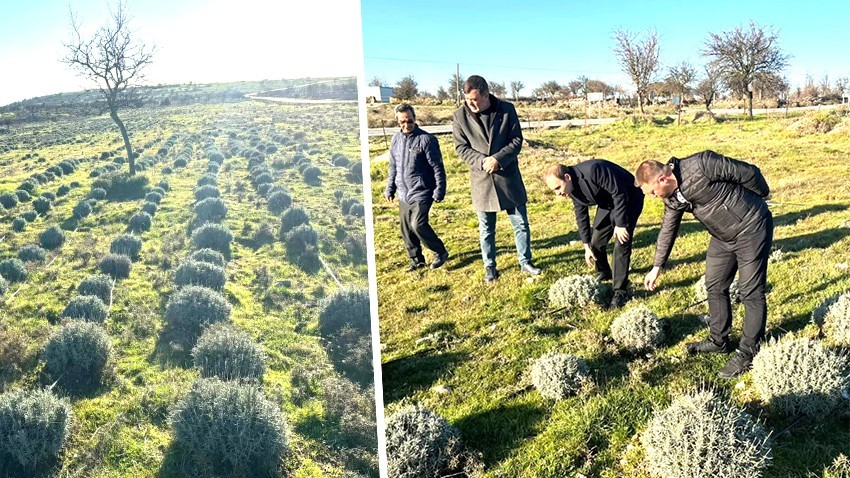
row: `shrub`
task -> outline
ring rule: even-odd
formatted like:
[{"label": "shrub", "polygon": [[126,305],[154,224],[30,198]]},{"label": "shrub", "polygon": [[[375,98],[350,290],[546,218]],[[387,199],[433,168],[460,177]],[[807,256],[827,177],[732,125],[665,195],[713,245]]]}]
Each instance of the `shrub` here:
[{"label": "shrub", "polygon": [[324,301],[319,312],[318,320],[320,332],[323,336],[328,337],[335,335],[345,326],[349,326],[363,334],[369,334],[371,329],[369,297],[368,289],[357,289],[353,290],[342,290]]},{"label": "shrub", "polygon": [[551,307],[582,308],[593,302],[598,302],[601,298],[599,281],[594,277],[586,275],[573,275],[558,279],[555,283],[550,286],[548,294],[549,302]]},{"label": "shrub", "polygon": [[71,162],[66,160],[59,163],[58,165],[62,170],[64,175],[65,174],[69,174],[75,171],[76,168],[74,166]]},{"label": "shrub", "polygon": [[140,210],[150,215],[151,216],[155,215],[158,209],[158,205],[156,203],[150,202],[145,202],[142,206]]},{"label": "shrub", "polygon": [[29,192],[25,190],[20,189],[15,191],[15,195],[16,199],[20,202],[27,202],[31,200],[31,196]]},{"label": "shrub", "polygon": [[205,185],[199,187],[195,189],[194,196],[197,201],[202,201],[208,198],[216,198],[220,197],[220,192],[216,186],[209,185]]},{"label": "shrub", "polygon": [[275,214],[279,214],[290,207],[292,203],[292,199],[290,195],[285,192],[278,191],[271,194],[268,198],[268,207],[271,212]]},{"label": "shrub", "polygon": [[335,166],[347,167],[350,163],[350,161],[345,155],[340,153],[337,153],[332,156],[332,161]]},{"label": "shrub", "polygon": [[312,185],[321,185],[321,170],[317,167],[313,166],[309,166],[303,170],[302,175],[305,183]]},{"label": "shrub", "polygon": [[258,228],[253,235],[252,238],[257,245],[272,244],[275,240],[276,236],[275,232],[274,225],[268,222],[262,222]]},{"label": "shrub", "polygon": [[40,244],[44,249],[51,250],[57,249],[64,244],[66,237],[64,231],[57,226],[52,226],[41,233],[39,237]]},{"label": "shrub", "polygon": [[769,435],[760,424],[744,411],[731,405],[708,391],[701,391],[678,397],[664,410],[656,411],[646,430],[640,437],[646,452],[646,461],[651,475],[675,478],[734,476],[759,477],[771,461]]},{"label": "shrub", "polygon": [[844,402],[842,394],[850,384],[850,378],[847,373],[847,363],[844,357],[828,349],[820,342],[807,338],[787,336],[779,340],[771,340],[762,345],[761,350],[754,358],[752,366],[752,378],[754,387],[762,400],[775,410],[790,415],[801,413],[812,416],[823,416],[829,413]]},{"label": "shrub", "polygon": [[358,183],[363,181],[362,171],[362,167],[361,162],[357,161],[350,164],[348,168],[348,178],[350,182],[354,182]]},{"label": "shrub", "polygon": [[540,357],[533,365],[531,371],[532,382],[544,398],[552,400],[560,400],[578,392],[590,382],[589,372],[586,363],[581,359],[572,355],[550,352]]},{"label": "shrub", "polygon": [[54,202],[57,198],[57,195],[51,192],[47,191],[40,193],[40,197],[44,198],[50,201],[50,202]]},{"label": "shrub", "polygon": [[665,338],[661,322],[656,315],[643,304],[626,311],[617,317],[613,322],[610,329],[611,335],[614,340],[620,347],[637,352],[657,348]]},{"label": "shrub", "polygon": [[207,173],[202,176],[197,182],[197,186],[211,185],[213,186],[217,185],[217,176],[211,173]]},{"label": "shrub", "polygon": [[[25,191],[30,194],[34,194],[37,187],[37,181],[31,180],[29,179],[22,182],[17,189]],[[56,176],[62,176],[61,168]]]},{"label": "shrub", "polygon": [[156,192],[149,192],[144,196],[144,200],[147,202],[152,202],[158,204],[162,201],[163,197],[163,195]]},{"label": "shrub", "polygon": [[15,207],[19,203],[17,196],[12,193],[6,192],[1,194],[0,195],[0,204],[6,209],[10,209]]},{"label": "shrub", "polygon": [[232,234],[226,226],[219,224],[205,224],[194,231],[191,236],[193,244],[198,248],[208,248],[219,252],[226,256],[230,255],[230,244],[233,238]]},{"label": "shrub", "polygon": [[81,202],[74,206],[72,211],[75,218],[80,219],[84,218],[91,214],[93,208],[86,202]]},{"label": "shrub", "polygon": [[819,313],[820,320],[816,317],[817,311],[813,313],[813,317],[830,343],[844,347],[850,346],[850,292],[845,292],[827,299],[817,308],[823,311]]},{"label": "shrub", "polygon": [[57,193],[56,193],[58,197],[62,197],[67,195],[70,191],[71,190],[70,186],[67,185],[63,185],[58,188]]},{"label": "shrub", "polygon": [[25,230],[28,223],[27,221],[24,217],[20,216],[13,221],[12,226],[13,230],[17,232],[21,232]]},{"label": "shrub", "polygon": [[52,202],[47,198],[39,197],[33,203],[33,209],[40,214],[46,214],[50,210],[52,206]]},{"label": "shrub", "polygon": [[341,200],[340,204],[341,210],[343,214],[348,214],[349,211],[351,207],[355,204],[360,202],[353,198],[345,198]]},{"label": "shrub", "polygon": [[[703,274],[695,285],[695,300],[699,302],[704,301],[708,299],[708,294],[705,282],[707,280]],[[730,286],[730,299],[732,304],[734,305],[741,302],[740,292],[737,279],[735,279]]]},{"label": "shrub", "polygon": [[284,212],[281,216],[281,239],[285,241],[285,234],[297,226],[309,223],[309,217],[304,209],[300,207],[291,207]]},{"label": "shrub", "polygon": [[107,192],[105,189],[101,188],[93,188],[90,193],[90,197],[94,199],[101,200],[105,199],[107,196]]},{"label": "shrub", "polygon": [[48,390],[14,390],[0,395],[0,456],[9,457],[22,467],[28,469],[50,461],[58,456],[69,434],[69,424],[71,417],[71,408],[67,401],[57,398]]},{"label": "shrub", "polygon": [[188,261],[203,262],[224,268],[226,262],[225,257],[220,252],[207,248],[202,248],[191,253],[187,258]]},{"label": "shrub", "polygon": [[34,244],[29,244],[22,247],[18,252],[18,259],[25,262],[39,262],[43,261],[46,257],[46,252],[43,248],[38,246]]},{"label": "shrub", "polygon": [[221,222],[225,217],[228,210],[223,200],[219,198],[207,198],[197,203],[194,207],[194,211],[199,221],[204,222]]},{"label": "shrub", "polygon": [[134,214],[130,219],[128,225],[130,231],[135,232],[142,232],[150,230],[152,223],[152,219],[151,215],[143,211],[141,211]]},{"label": "shrub", "polygon": [[166,194],[166,190],[158,186],[156,186],[150,190],[150,193],[154,193],[158,194],[162,197],[164,197]]},{"label": "shrub", "polygon": [[164,191],[169,191],[170,189],[170,185],[168,181],[166,179],[162,179],[156,186]]},{"label": "shrub", "polygon": [[285,234],[285,240],[287,253],[293,258],[297,258],[309,250],[316,248],[318,238],[317,234],[309,224],[301,224]]},{"label": "shrub", "polygon": [[142,247],[142,239],[132,234],[122,234],[111,241],[110,252],[114,254],[121,254],[129,257],[133,261],[138,260],[139,254]]},{"label": "shrub", "polygon": [[231,306],[223,296],[215,291],[204,287],[194,286],[187,286],[174,293],[167,303],[165,317],[167,322],[177,329],[184,331],[195,337],[200,333],[201,329],[207,325],[228,320],[231,310]]},{"label": "shrub", "polygon": [[16,258],[10,258],[12,259],[7,259],[0,262],[0,275],[6,280],[11,283],[22,282],[26,280],[28,276],[28,273],[22,261]]},{"label": "shrub", "polygon": [[285,424],[279,408],[273,403],[263,397],[261,390],[254,386],[240,384],[236,382],[224,382],[214,378],[203,378],[196,381],[187,396],[176,405],[171,417],[171,425],[175,433],[175,441],[189,450],[194,454],[212,462],[217,468],[222,465],[233,470],[248,470],[270,473],[275,469],[280,458],[287,450]]},{"label": "shrub", "polygon": [[[0,278],[0,296],[5,295],[5,294],[8,290],[8,283],[1,275]],[[3,364],[1,360],[0,363],[0,368],[4,365],[9,365],[7,364]],[[0,354],[0,358],[3,358],[4,354]],[[0,329],[1,332],[3,330],[1,329]]]},{"label": "shrub", "polygon": [[258,185],[267,183],[271,184],[275,181],[273,177],[269,172],[264,172],[252,178],[255,185]]},{"label": "shrub", "polygon": [[348,214],[355,217],[364,217],[365,213],[364,205],[363,204],[358,202],[350,207]]},{"label": "shrub", "polygon": [[[173,173],[173,169],[170,167],[167,166],[162,169],[162,174],[167,175]],[[184,165],[185,167],[185,164]]]},{"label": "shrub", "polygon": [[403,478],[436,477],[449,475],[456,471],[459,458],[464,451],[459,430],[451,425],[443,418],[427,408],[417,405],[403,407],[386,420],[386,449],[388,476]]},{"label": "shrub", "polygon": [[267,196],[271,190],[273,186],[271,183],[264,183],[257,186],[256,189],[259,194],[263,196]]},{"label": "shrub", "polygon": [[206,262],[198,262],[187,260],[180,265],[176,272],[175,283],[179,286],[193,285],[197,286],[206,287],[220,292],[224,287],[227,278],[223,268]]},{"label": "shrub", "polygon": [[79,295],[70,300],[68,304],[62,312],[62,316],[74,319],[79,319],[100,324],[104,323],[108,315],[108,308],[99,297],[92,295]]},{"label": "shrub", "polygon": [[53,334],[47,343],[43,352],[43,357],[45,364],[45,370],[49,375],[51,380],[57,380],[60,386],[69,389],[83,389],[98,385],[101,381],[105,368],[112,354],[112,348],[110,338],[102,327],[95,323],[79,321],[70,321]]},{"label": "shrub", "polygon": [[123,279],[129,277],[132,264],[132,262],[130,258],[124,255],[118,254],[109,254],[104,256],[99,263],[99,267],[102,272],[116,279]]},{"label": "shrub", "polygon": [[216,324],[207,329],[200,338],[192,351],[195,367],[199,369],[201,377],[217,377],[223,380],[236,380],[261,382],[265,371],[265,355],[261,347],[246,333],[236,330],[227,324]]},{"label": "shrub", "polygon": [[111,174],[108,179],[110,185],[105,188],[107,192],[107,197],[111,200],[130,200],[139,199],[145,197],[145,191],[149,182],[148,176],[138,174],[130,175],[126,172],[122,172],[117,174]]},{"label": "shrub", "polygon": [[38,213],[35,211],[29,210],[31,211],[26,211],[21,214],[20,217],[22,217],[28,222],[32,222],[38,217]]},{"label": "shrub", "polygon": [[99,298],[103,304],[110,304],[112,301],[113,281],[110,276],[103,274],[97,274],[86,277],[78,286],[78,294],[81,296],[94,296]]},{"label": "shrub", "polygon": [[181,168],[186,166],[188,158],[184,156],[180,156],[175,160],[174,164],[173,162],[175,168]]}]

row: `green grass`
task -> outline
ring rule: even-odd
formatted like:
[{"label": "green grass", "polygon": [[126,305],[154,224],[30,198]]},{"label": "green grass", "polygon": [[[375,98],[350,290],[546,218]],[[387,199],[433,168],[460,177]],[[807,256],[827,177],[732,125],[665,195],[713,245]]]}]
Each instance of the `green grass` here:
[{"label": "green grass", "polygon": [[[174,271],[190,250],[189,225],[192,220],[193,189],[209,164],[202,145],[208,139],[224,152],[230,132],[243,141],[256,136],[267,142],[271,133],[303,131],[316,165],[323,170],[324,187],[307,187],[291,169],[282,170],[277,182],[291,189],[295,203],[308,209],[320,234],[321,254],[345,287],[366,287],[367,266],[364,261],[353,261],[333,239],[337,226],[356,238],[365,236],[365,221],[343,217],[333,199],[333,189],[342,189],[346,196],[363,199],[363,185],[345,181],[345,169],[322,162],[339,151],[354,159],[359,154],[356,106],[282,105],[249,102],[228,104],[134,110],[125,114],[136,147],[152,142],[145,154],[152,154],[173,134],[181,135],[167,157],[146,172],[152,187],[165,177],[171,185],[153,219],[152,229],[142,234],[143,248],[129,278],[116,283],[112,308],[105,326],[116,350],[111,372],[100,388],[69,396],[76,419],[62,456],[45,476],[134,477],[208,476],[174,444],[169,418],[173,406],[184,396],[197,376],[186,344],[163,333],[165,305],[174,288]],[[323,347],[316,320],[322,299],[338,291],[337,283],[323,270],[310,275],[288,262],[280,239],[258,248],[250,238],[262,221],[273,223],[276,236],[279,222],[249,185],[246,158],[235,156],[226,159],[219,173],[219,188],[229,209],[225,222],[234,235],[224,294],[233,307],[231,323],[253,336],[268,355],[263,386],[266,397],[283,409],[291,452],[279,463],[279,476],[338,476],[347,470],[377,476],[377,447],[334,443],[342,425],[324,413],[327,380],[339,376]],[[44,386],[39,353],[80,281],[97,270],[97,260],[108,251],[110,241],[125,230],[129,217],[139,209],[142,200],[120,202],[100,201],[90,217],[71,223],[71,208],[90,191],[90,170],[111,160],[84,162],[75,173],[41,187],[53,191],[61,184],[77,179],[82,185],[56,202],[52,211],[19,234],[11,231],[11,217],[0,219],[0,256],[12,256],[20,246],[37,241],[37,235],[49,225],[59,224],[66,230],[68,241],[42,264],[32,265],[29,280],[3,308],[0,318],[0,341],[9,336],[15,339],[0,345],[0,391]],[[22,126],[4,141],[13,148],[0,155],[0,163],[9,167],[0,189],[13,189],[25,177],[67,157],[91,157],[123,146],[109,122],[97,119]],[[355,411],[374,423],[373,388],[356,389],[368,402]],[[187,167],[163,174],[186,144],[194,151]],[[45,163],[21,166],[17,160],[33,150],[45,158]],[[292,157],[293,149],[284,147],[267,157],[267,164]],[[306,386],[292,379],[293,373],[309,376]],[[19,285],[13,285],[3,300],[7,300]],[[239,182],[246,184],[243,193],[236,187]]]},{"label": "green grass", "polygon": [[[397,208],[382,199],[388,163],[375,160],[371,170],[385,406],[388,415],[405,403],[425,402],[459,428],[468,447],[482,453],[488,476],[645,476],[637,434],[645,427],[654,409],[666,405],[675,394],[704,385],[722,389],[737,403],[763,418],[776,435],[774,461],[768,477],[819,475],[841,454],[850,454],[850,435],[846,411],[819,422],[804,418],[783,433],[793,420],[769,414],[759,403],[747,374],[740,380],[723,381],[715,377],[727,357],[687,357],[683,343],[708,336],[698,317],[708,311],[704,304],[688,308],[694,300],[693,285],[703,273],[708,234],[690,215],[683,225],[659,289],[653,294],[642,290],[643,275],[650,269],[663,206],[660,201],[648,199],[636,232],[630,279],[635,288],[635,301],[644,302],[671,327],[667,340],[655,354],[634,356],[619,352],[607,333],[616,313],[594,307],[575,313],[549,313],[546,302],[547,287],[564,275],[592,272],[585,266],[570,201],[555,197],[539,179],[545,167],[555,161],[570,164],[593,157],[611,160],[632,171],[642,160],[682,157],[708,148],[759,165],[772,188],[775,229],[774,246],[789,254],[769,267],[768,335],[795,331],[812,336],[817,333],[808,316],[825,296],[850,288],[850,276],[835,264],[850,263],[850,192],[846,169],[850,140],[846,133],[810,134],[796,132],[790,125],[800,118],[758,118],[752,121],[729,119],[709,124],[627,121],[589,129],[560,129],[530,132],[519,159],[529,197],[528,207],[535,263],[545,269],[541,277],[529,280],[519,272],[509,221],[501,214],[497,227],[498,264],[503,276],[493,285],[484,284],[476,221],[470,202],[467,166],[455,155],[450,135],[439,136],[449,177],[446,201],[432,209],[431,222],[452,255],[442,270],[405,274],[406,256],[398,230]],[[551,348],[573,353],[588,361],[597,390],[556,403],[547,403],[530,385],[530,364]],[[743,308],[737,309],[732,339],[739,339]],[[381,138],[370,141],[373,157],[385,151]]]}]

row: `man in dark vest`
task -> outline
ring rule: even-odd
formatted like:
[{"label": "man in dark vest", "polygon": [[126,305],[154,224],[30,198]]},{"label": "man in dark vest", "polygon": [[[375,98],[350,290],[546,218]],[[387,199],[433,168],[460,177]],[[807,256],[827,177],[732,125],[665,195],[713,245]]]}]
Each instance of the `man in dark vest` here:
[{"label": "man in dark vest", "polygon": [[384,196],[390,203],[398,196],[402,236],[410,258],[409,272],[425,267],[425,260],[422,249],[422,244],[436,254],[429,267],[435,269],[443,265],[449,256],[443,243],[430,225],[428,215],[433,202],[440,202],[444,199],[446,191],[446,177],[438,140],[432,135],[419,128],[415,121],[415,111],[410,104],[402,104],[396,107],[395,112],[401,131],[393,136],[389,154],[389,173]]},{"label": "man in dark vest", "polygon": [[750,366],[765,333],[767,309],[765,295],[768,261],[773,235],[773,219],[765,201],[770,189],[758,167],[748,163],[723,156],[712,151],[704,151],[682,159],[672,158],[666,165],[656,161],[645,161],[636,169],[636,183],[646,195],[663,199],[665,207],[652,270],[646,275],[644,283],[647,289],[655,290],[662,268],[670,255],[684,211],[690,212],[705,226],[711,236],[706,259],[706,283],[710,315],[710,336],[706,340],[687,344],[689,353],[724,353],[728,351],[732,317],[729,289],[737,270],[741,298],[746,310],[741,341],[735,353],[718,375],[723,378],[731,378],[745,372]]},{"label": "man in dark vest", "polygon": [[485,282],[492,282],[499,276],[496,264],[495,230],[497,212],[506,211],[514,231],[516,248],[520,267],[524,273],[535,276],[542,272],[532,264],[531,239],[526,207],[527,197],[518,163],[518,154],[522,147],[523,138],[517,113],[513,105],[490,94],[486,80],[480,76],[472,75],[464,82],[465,103],[453,113],[453,134],[455,147],[459,157],[469,165],[471,185],[472,204],[478,215],[480,245],[485,268]]},{"label": "man in dark vest", "polygon": [[[597,270],[597,278],[601,281],[613,279],[614,295],[610,305],[612,309],[622,307],[628,300],[628,277],[634,229],[643,207],[644,197],[642,191],[635,186],[634,176],[617,164],[601,159],[593,159],[570,166],[558,164],[549,167],[544,174],[545,184],[559,196],[568,197],[572,200],[580,239],[584,246],[586,263]],[[607,260],[607,246],[612,237],[616,237],[613,250],[613,272]],[[588,206],[596,205],[597,209],[592,228],[589,219]]]}]

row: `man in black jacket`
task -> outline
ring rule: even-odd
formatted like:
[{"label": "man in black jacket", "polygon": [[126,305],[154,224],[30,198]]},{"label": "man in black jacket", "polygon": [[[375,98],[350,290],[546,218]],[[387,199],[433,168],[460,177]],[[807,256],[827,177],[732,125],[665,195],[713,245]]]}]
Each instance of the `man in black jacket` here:
[{"label": "man in black jacket", "polygon": [[539,275],[541,271],[532,264],[531,239],[526,207],[527,197],[518,162],[518,155],[522,147],[523,138],[517,114],[513,105],[490,94],[486,80],[479,75],[471,75],[464,84],[465,103],[453,113],[453,134],[455,147],[459,157],[469,165],[471,186],[472,204],[478,215],[480,245],[485,268],[485,282],[491,282],[497,279],[495,233],[497,211],[506,211],[514,230],[515,242],[520,269],[525,273],[534,276]]},{"label": "man in black jacket", "polygon": [[[571,166],[556,164],[546,170],[544,180],[548,187],[558,195],[572,198],[579,235],[585,250],[585,260],[589,266],[595,266],[599,280],[613,280],[614,295],[610,305],[612,309],[622,307],[628,300],[628,277],[634,229],[643,207],[644,198],[640,189],[635,186],[634,176],[618,165],[602,159],[594,159]],[[614,244],[613,259],[613,275],[607,259],[607,245],[614,235],[617,239]],[[590,225],[588,209],[590,205],[596,205],[597,209],[592,230]]]},{"label": "man in black jacket", "polygon": [[433,202],[440,202],[444,199],[446,191],[446,176],[438,141],[434,136],[422,130],[415,123],[415,111],[410,104],[402,104],[396,107],[395,111],[401,130],[393,136],[389,154],[389,173],[384,195],[388,202],[392,202],[398,196],[401,225],[401,231],[410,259],[409,273],[425,266],[422,244],[436,254],[430,266],[434,270],[443,265],[449,256],[443,243],[429,224],[428,215]]},{"label": "man in black jacket", "polygon": [[711,151],[704,151],[682,159],[672,158],[666,165],[655,161],[645,161],[636,169],[636,183],[646,195],[663,199],[665,207],[652,270],[646,275],[644,283],[648,290],[654,290],[663,267],[669,256],[684,212],[691,212],[706,228],[711,236],[706,258],[706,279],[710,316],[710,337],[704,341],[687,344],[689,353],[723,353],[728,351],[728,339],[732,322],[732,315],[729,289],[738,271],[740,293],[745,309],[745,319],[740,344],[734,355],[717,375],[723,378],[731,378],[748,370],[765,332],[767,310],[765,296],[768,259],[773,235],[773,219],[765,201],[770,189],[759,169],[754,165],[723,156]]}]

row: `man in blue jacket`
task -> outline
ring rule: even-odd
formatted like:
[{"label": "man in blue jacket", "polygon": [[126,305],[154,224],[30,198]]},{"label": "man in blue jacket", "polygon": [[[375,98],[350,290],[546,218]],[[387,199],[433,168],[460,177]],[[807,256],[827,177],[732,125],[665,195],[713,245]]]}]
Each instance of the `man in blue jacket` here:
[{"label": "man in blue jacket", "polygon": [[440,202],[444,199],[446,191],[446,177],[438,140],[432,135],[422,130],[415,122],[415,112],[412,106],[405,103],[396,107],[395,112],[401,131],[393,136],[389,154],[389,173],[384,195],[388,202],[392,202],[398,197],[402,236],[410,258],[409,273],[426,266],[422,249],[422,245],[434,252],[435,256],[430,265],[432,269],[440,268],[446,261],[449,256],[444,244],[430,225],[428,215],[433,202]]},{"label": "man in blue jacket", "polygon": [[[612,309],[622,307],[628,300],[628,277],[634,229],[643,207],[644,199],[642,191],[634,184],[634,176],[617,164],[601,159],[593,159],[570,166],[557,164],[548,168],[544,175],[545,184],[559,196],[572,198],[579,235],[585,250],[585,260],[589,266],[595,266],[598,280],[613,280],[614,295],[610,305]],[[607,243],[616,236],[613,253],[613,273],[607,259]],[[597,209],[592,229],[589,218],[588,206],[596,205]]]},{"label": "man in blue jacket", "polygon": [[721,378],[732,378],[746,371],[750,366],[765,333],[767,311],[766,298],[767,267],[773,236],[773,219],[765,200],[771,190],[757,166],[710,151],[705,151],[683,158],[671,158],[667,164],[645,160],[636,171],[636,183],[647,196],[662,198],[665,205],[661,228],[657,241],[654,266],[645,278],[644,284],[649,291],[656,288],[662,269],[669,257],[684,213],[689,212],[705,226],[711,236],[706,257],[706,286],[708,294],[710,336],[706,340],[687,344],[688,353],[725,353],[729,351],[729,335],[733,323],[729,288],[738,271],[740,295],[746,311],[741,338],[737,351],[718,374]]}]

